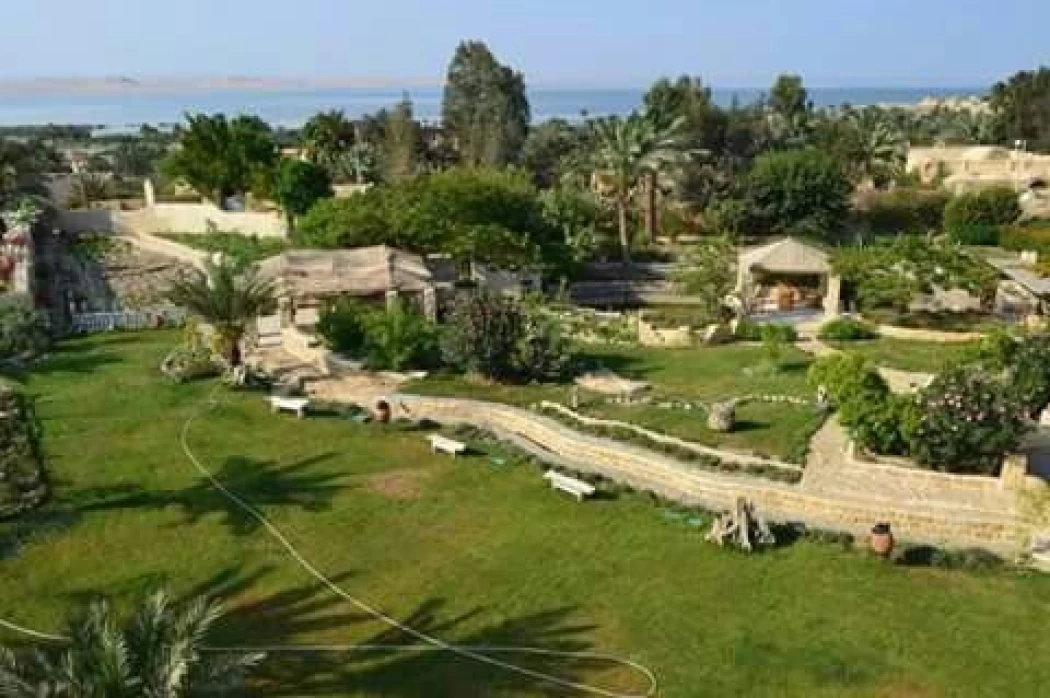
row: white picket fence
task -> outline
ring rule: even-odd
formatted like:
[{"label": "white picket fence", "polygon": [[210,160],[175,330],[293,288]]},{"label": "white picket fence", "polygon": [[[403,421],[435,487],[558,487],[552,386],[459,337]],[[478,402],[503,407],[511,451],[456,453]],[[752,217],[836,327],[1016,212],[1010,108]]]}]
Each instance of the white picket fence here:
[{"label": "white picket fence", "polygon": [[185,322],[185,314],[182,310],[166,309],[154,311],[129,311],[107,312],[79,313],[73,315],[70,325],[70,333],[79,334],[123,330],[137,330],[155,328],[159,326],[167,327],[180,326]]}]

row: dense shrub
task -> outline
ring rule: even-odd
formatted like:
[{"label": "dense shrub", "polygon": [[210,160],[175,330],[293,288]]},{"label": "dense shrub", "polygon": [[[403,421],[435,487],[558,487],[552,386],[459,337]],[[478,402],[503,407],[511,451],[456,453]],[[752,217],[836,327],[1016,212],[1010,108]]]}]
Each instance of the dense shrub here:
[{"label": "dense shrub", "polygon": [[1043,333],[1019,338],[1002,331],[986,336],[969,359],[969,363],[1001,378],[1004,390],[1010,400],[1019,406],[1027,416],[1034,418],[1050,403],[1050,335]]},{"label": "dense shrub", "polygon": [[907,449],[907,426],[913,420],[914,402],[910,397],[892,395],[885,381],[871,365],[860,355],[847,352],[821,358],[810,367],[807,378],[810,385],[815,388],[824,387],[833,405],[838,407],[840,421],[849,431],[852,438],[865,449],[879,454],[904,454]]},{"label": "dense shrub", "polygon": [[1000,230],[999,226],[987,224],[972,224],[953,229],[950,234],[952,239],[960,244],[974,246],[995,246],[999,244],[1000,236]]},{"label": "dense shrub", "polygon": [[343,199],[323,199],[299,220],[294,240],[301,245],[316,247],[351,247],[386,244],[420,253],[447,252],[460,262],[474,261],[515,268],[541,262],[560,263],[568,257],[562,235],[545,217],[542,203],[537,192],[525,176],[514,172],[461,168],[419,177],[395,184],[374,188],[363,194]]},{"label": "dense shrub", "polygon": [[370,368],[378,370],[404,370],[408,368],[426,368],[437,366],[437,327],[420,313],[403,302],[388,309],[370,307],[352,299],[341,299],[323,308],[316,329],[330,349],[362,358]]},{"label": "dense shrub", "polygon": [[527,381],[556,379],[562,377],[570,365],[572,358],[569,339],[563,335],[556,319],[545,315],[539,308],[527,306],[516,300],[484,293],[463,293],[456,301],[442,337],[441,348],[443,360],[451,367],[497,380]]},{"label": "dense shrub", "polygon": [[364,352],[367,365],[372,369],[400,371],[410,368],[429,368],[437,365],[437,327],[419,312],[402,302],[383,312],[376,312],[366,317]]},{"label": "dense shrub", "polygon": [[315,330],[322,338],[328,348],[339,353],[354,354],[362,349],[366,340],[366,324],[367,316],[374,311],[353,298],[341,298],[322,307]]},{"label": "dense shrub", "polygon": [[820,358],[811,365],[807,374],[807,382],[815,390],[823,386],[833,404],[839,406],[855,399],[863,400],[871,396],[881,396],[889,393],[888,385],[875,369],[862,355],[850,352],[843,352]]},{"label": "dense shrub", "polygon": [[223,367],[209,348],[199,346],[181,346],[171,351],[163,361],[161,367],[162,372],[173,381],[180,383],[221,375]]},{"label": "dense shrub", "polygon": [[1039,252],[1041,256],[1050,255],[1050,221],[1042,220],[1033,220],[1020,224],[1006,227],[1001,231],[999,244],[1004,248],[1017,251],[1032,250]]},{"label": "dense shrub", "polygon": [[878,336],[878,332],[868,324],[860,321],[848,318],[838,318],[823,324],[820,328],[818,335],[821,340],[828,341],[855,341],[873,339]]},{"label": "dense shrub", "polygon": [[35,507],[47,496],[47,486],[40,447],[40,429],[30,400],[24,394],[0,386],[0,408],[6,416],[0,423],[0,520],[10,518]]},{"label": "dense shrub", "polygon": [[863,208],[857,212],[856,216],[860,225],[875,234],[922,233],[941,229],[945,207],[950,197],[940,190],[927,190],[903,187],[884,192],[876,192],[870,195]]},{"label": "dense shrub", "polygon": [[944,227],[952,237],[962,242],[964,237],[980,235],[980,229],[995,228],[1011,224],[1019,218],[1021,211],[1017,195],[1014,191],[1008,188],[993,188],[977,192],[962,194],[949,201],[945,208],[944,219]]},{"label": "dense shrub", "polygon": [[782,342],[793,342],[797,340],[798,336],[797,332],[793,326],[785,324],[773,323],[758,323],[745,319],[738,322],[734,335],[737,340],[742,341],[756,342],[774,338]]},{"label": "dense shrub", "polygon": [[0,298],[0,362],[25,354],[34,355],[43,352],[48,346],[50,340],[45,316],[34,309],[30,297],[19,294],[2,294]]},{"label": "dense shrub", "polygon": [[728,233],[734,232],[733,228],[750,228],[749,232],[811,236],[827,238],[836,236],[846,221],[853,189],[838,160],[817,149],[807,148],[766,153],[756,158],[735,199],[741,203],[722,204],[717,217]]},{"label": "dense shrub", "polygon": [[1023,408],[1011,399],[1001,380],[975,366],[955,366],[937,376],[933,383],[918,394],[917,418],[908,431],[909,452],[919,464],[946,471],[997,474],[1004,456],[1017,448],[1026,429]]}]

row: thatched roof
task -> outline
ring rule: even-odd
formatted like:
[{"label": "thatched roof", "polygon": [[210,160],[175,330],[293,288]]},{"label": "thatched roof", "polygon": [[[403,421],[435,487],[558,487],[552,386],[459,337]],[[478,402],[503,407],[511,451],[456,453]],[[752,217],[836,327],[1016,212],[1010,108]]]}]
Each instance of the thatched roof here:
[{"label": "thatched roof", "polygon": [[388,291],[419,292],[433,285],[432,275],[420,256],[400,250],[384,246],[340,250],[290,250],[282,254],[273,265],[272,271],[289,295],[301,298],[319,298],[339,296],[368,296],[384,294]]},{"label": "thatched roof", "polygon": [[741,252],[739,261],[741,269],[748,271],[755,270],[775,273],[824,275],[830,273],[831,268],[827,253],[819,249],[789,237],[766,245]]}]

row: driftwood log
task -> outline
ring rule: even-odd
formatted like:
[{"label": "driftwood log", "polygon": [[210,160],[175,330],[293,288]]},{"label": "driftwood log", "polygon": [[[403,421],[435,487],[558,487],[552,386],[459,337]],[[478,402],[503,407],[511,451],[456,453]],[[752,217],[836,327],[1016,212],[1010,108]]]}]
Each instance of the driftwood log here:
[{"label": "driftwood log", "polygon": [[716,543],[720,546],[729,545],[751,553],[758,547],[772,546],[775,542],[775,538],[766,521],[757,513],[753,504],[741,497],[736,500],[735,508],[716,516],[706,540]]}]

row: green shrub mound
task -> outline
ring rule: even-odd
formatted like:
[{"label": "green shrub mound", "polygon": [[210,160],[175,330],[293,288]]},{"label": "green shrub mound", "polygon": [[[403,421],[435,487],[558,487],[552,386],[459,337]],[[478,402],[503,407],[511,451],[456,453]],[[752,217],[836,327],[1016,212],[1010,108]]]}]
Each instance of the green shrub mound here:
[{"label": "green shrub mound", "polygon": [[798,338],[797,330],[792,325],[773,323],[757,323],[746,319],[738,322],[734,336],[739,341],[757,342],[771,340],[785,342],[795,342]]},{"label": "green shrub mound", "polygon": [[399,371],[411,368],[432,368],[438,366],[437,353],[438,327],[405,302],[401,302],[390,308],[374,307],[346,297],[326,306],[320,314],[317,330],[328,348],[351,357],[362,358],[370,369]]},{"label": "green shrub mound", "polygon": [[40,505],[48,496],[48,486],[40,446],[40,430],[32,404],[22,393],[0,386],[0,413],[3,417],[0,421],[0,521],[13,518]]},{"label": "green shrub mound", "polygon": [[819,339],[826,341],[836,341],[841,342],[867,340],[877,338],[879,333],[871,326],[861,321],[847,318],[839,318],[828,322],[822,325],[818,334]]},{"label": "green shrub mound", "polygon": [[945,208],[944,217],[944,228],[952,238],[964,244],[985,245],[998,245],[999,231],[1001,227],[1014,223],[1022,214],[1017,194],[1012,189],[999,187],[960,195],[949,201]]}]

